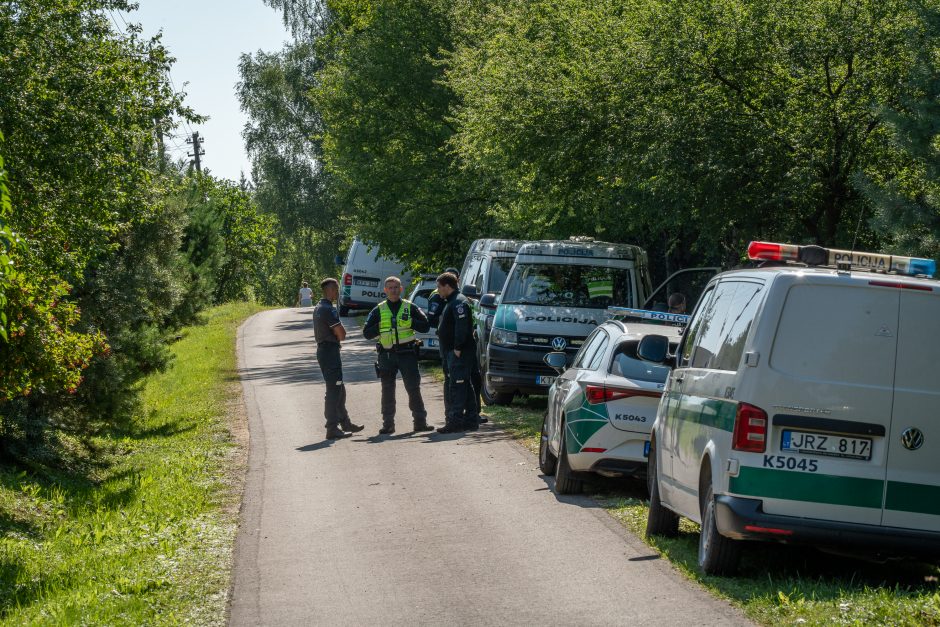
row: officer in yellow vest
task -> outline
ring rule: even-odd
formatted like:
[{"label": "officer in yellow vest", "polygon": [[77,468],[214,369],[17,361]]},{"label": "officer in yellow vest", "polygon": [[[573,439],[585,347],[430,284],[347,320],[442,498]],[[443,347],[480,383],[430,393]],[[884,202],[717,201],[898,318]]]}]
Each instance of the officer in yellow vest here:
[{"label": "officer in yellow vest", "polygon": [[385,293],[388,298],[372,310],[366,320],[363,330],[364,338],[377,341],[377,370],[381,380],[381,405],[383,424],[379,434],[390,434],[395,432],[395,386],[396,374],[400,372],[409,400],[409,408],[412,412],[414,431],[430,431],[434,429],[427,424],[427,415],[420,390],[420,374],[418,366],[418,345],[415,332],[426,332],[431,328],[426,315],[420,308],[401,298],[402,284],[399,278],[392,276],[385,280]]}]

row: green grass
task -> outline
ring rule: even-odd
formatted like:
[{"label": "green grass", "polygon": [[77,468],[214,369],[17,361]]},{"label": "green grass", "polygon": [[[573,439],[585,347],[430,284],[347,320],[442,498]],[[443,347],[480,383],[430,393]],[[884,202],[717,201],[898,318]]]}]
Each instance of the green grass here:
[{"label": "green grass", "polygon": [[173,348],[176,360],[167,372],[149,379],[144,390],[142,410],[130,424],[94,443],[102,451],[91,474],[56,470],[30,474],[0,468],[0,617],[5,624],[223,624],[230,579],[232,549],[236,527],[241,473],[240,449],[232,437],[229,422],[240,401],[240,387],[235,376],[234,334],[241,320],[260,309],[255,305],[235,304],[214,308],[205,315],[207,324],[187,329]]},{"label": "green grass", "polygon": [[[706,577],[697,568],[698,525],[683,519],[677,539],[656,538],[647,542],[682,574],[742,609],[751,620],[768,625],[940,625],[940,569],[930,565],[907,562],[876,564],[825,554],[810,548],[796,548],[773,544],[747,544],[739,577]],[[644,487],[641,483],[599,479],[586,488],[610,514],[638,536],[644,538],[648,506]],[[486,414],[530,450],[536,453],[545,405],[544,396],[517,400],[507,407],[486,407]]]}]

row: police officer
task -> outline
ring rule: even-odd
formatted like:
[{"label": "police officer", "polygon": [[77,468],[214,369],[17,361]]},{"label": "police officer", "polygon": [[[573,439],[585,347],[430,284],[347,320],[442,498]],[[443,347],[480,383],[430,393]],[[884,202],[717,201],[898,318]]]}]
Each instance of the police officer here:
[{"label": "police officer", "polygon": [[376,339],[378,355],[376,366],[381,382],[381,406],[383,425],[379,434],[391,434],[395,432],[394,418],[396,409],[395,392],[396,373],[400,372],[409,400],[409,408],[412,412],[414,432],[434,430],[426,421],[427,414],[420,391],[420,374],[418,366],[418,345],[415,331],[427,332],[430,327],[427,317],[421,309],[401,297],[402,285],[399,277],[387,277],[385,284],[386,299],[370,312],[363,329],[363,335],[368,339]]},{"label": "police officer", "polygon": [[436,430],[441,433],[452,433],[469,430],[477,430],[479,426],[479,410],[476,399],[477,393],[472,384],[472,369],[474,365],[476,348],[473,332],[472,314],[469,302],[457,289],[457,277],[450,273],[444,273],[437,278],[437,290],[444,299],[445,305],[439,321],[438,334],[446,363],[449,404],[447,411],[445,426]]},{"label": "police officer", "polygon": [[346,338],[346,331],[333,304],[339,293],[339,284],[335,278],[327,278],[320,282],[323,297],[316,306],[313,313],[314,330],[317,347],[317,358],[326,386],[325,399],[326,439],[337,439],[349,437],[351,433],[361,431],[364,426],[352,424],[345,406],[346,392],[343,381],[340,343]]}]

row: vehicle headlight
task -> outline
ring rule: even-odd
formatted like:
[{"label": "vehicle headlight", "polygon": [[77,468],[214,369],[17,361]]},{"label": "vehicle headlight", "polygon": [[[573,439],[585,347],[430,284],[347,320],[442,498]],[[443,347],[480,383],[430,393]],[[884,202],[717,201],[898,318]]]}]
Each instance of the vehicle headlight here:
[{"label": "vehicle headlight", "polygon": [[490,341],[499,346],[509,346],[516,345],[518,340],[516,332],[498,328],[494,328],[491,333],[490,337]]}]

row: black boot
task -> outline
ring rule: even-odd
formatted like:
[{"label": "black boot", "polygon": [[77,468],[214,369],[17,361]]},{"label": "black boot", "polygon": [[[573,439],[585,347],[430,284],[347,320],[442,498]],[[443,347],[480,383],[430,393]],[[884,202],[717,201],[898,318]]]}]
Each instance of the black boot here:
[{"label": "black boot", "polygon": [[347,420],[341,423],[342,430],[352,433],[356,433],[362,431],[365,427],[362,425],[358,425],[354,424],[351,420]]},{"label": "black boot", "polygon": [[428,425],[426,421],[422,421],[420,422],[415,422],[413,430],[415,432],[426,432],[435,430],[433,426]]},{"label": "black boot", "polygon": [[378,431],[380,435],[389,435],[395,433],[395,427],[394,422],[385,421],[382,428]]},{"label": "black boot", "polygon": [[326,439],[330,440],[341,439],[351,437],[351,434],[343,432],[339,427],[332,427],[327,430],[326,435]]}]

